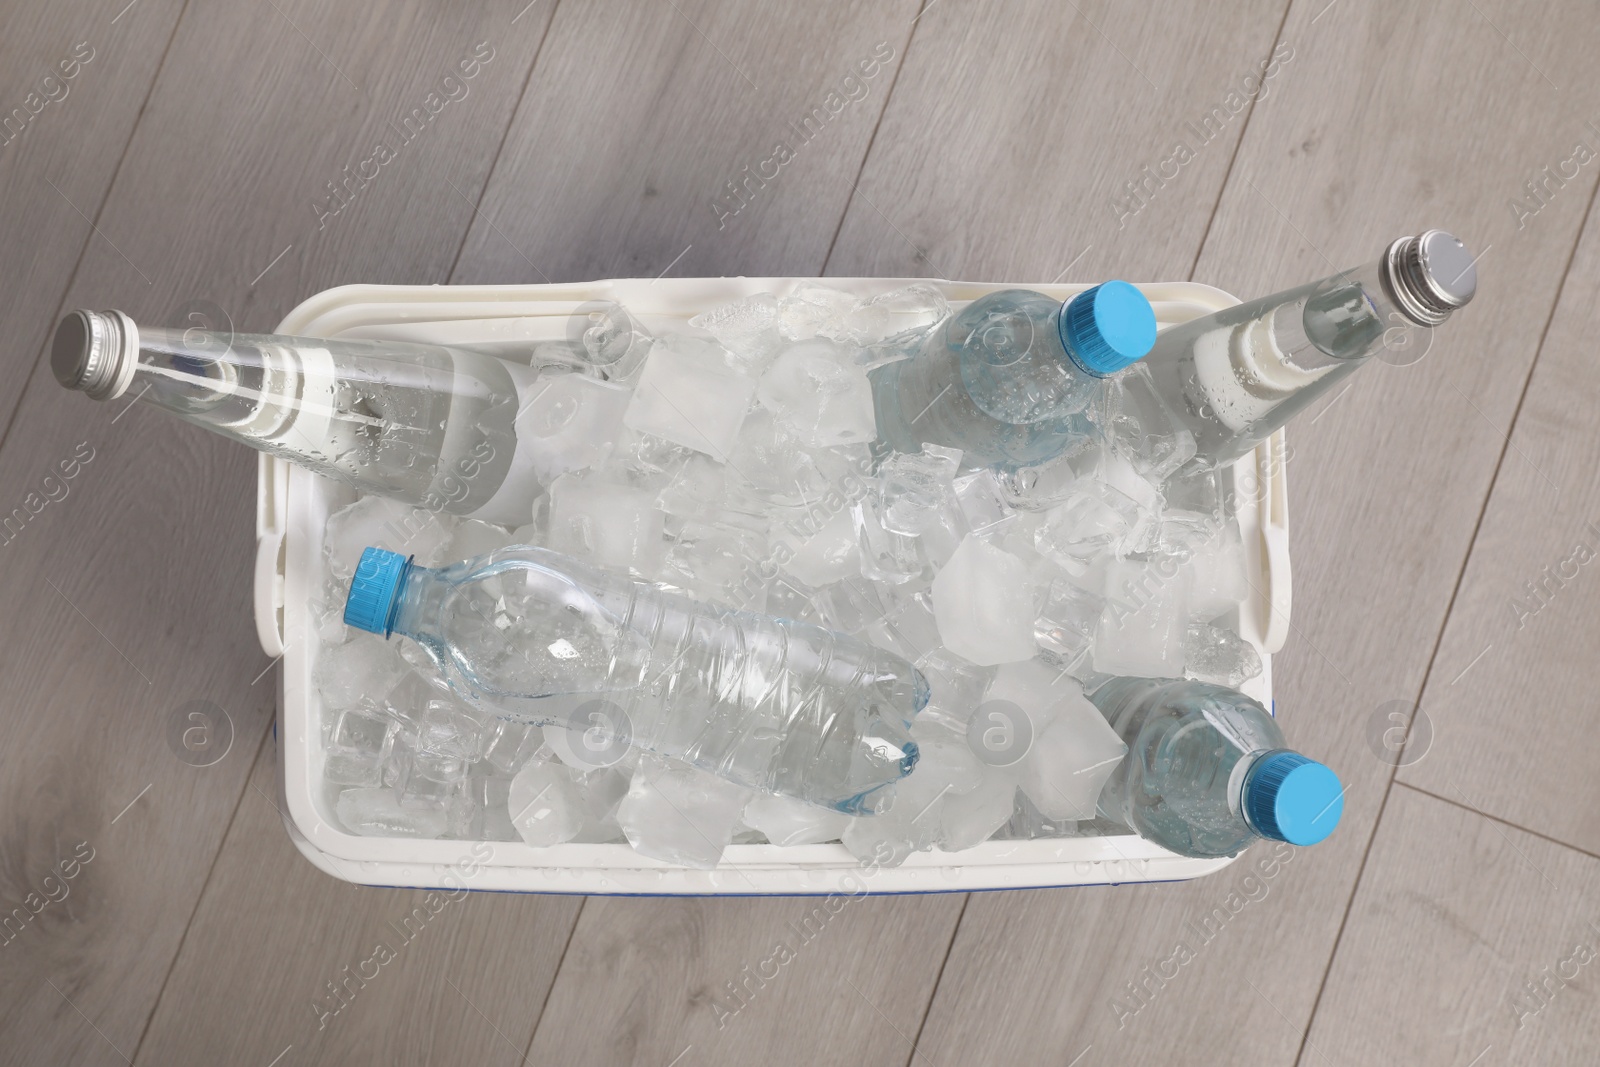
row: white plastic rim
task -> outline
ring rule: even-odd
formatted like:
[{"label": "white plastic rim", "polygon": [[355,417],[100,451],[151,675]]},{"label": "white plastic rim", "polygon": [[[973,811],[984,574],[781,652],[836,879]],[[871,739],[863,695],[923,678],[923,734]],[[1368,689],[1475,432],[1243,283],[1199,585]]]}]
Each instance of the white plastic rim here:
[{"label": "white plastic rim", "polygon": [[[333,876],[354,883],[387,886],[620,895],[767,895],[943,892],[1182,880],[1214,872],[1233,860],[1182,858],[1136,836],[990,841],[966,851],[915,853],[900,868],[864,867],[839,844],[797,846],[733,845],[715,871],[679,868],[641,856],[625,844],[565,844],[537,849],[520,843],[363,837],[343,830],[334,813],[336,790],[321,779],[323,710],[311,681],[310,586],[321,577],[321,535],[328,514],[353,499],[348,489],[263,453],[259,462],[255,607],[258,633],[267,655],[281,658],[277,730],[282,810],[290,838],[311,862]],[[703,310],[760,292],[785,293],[811,279],[712,278],[602,281],[572,284],[452,287],[351,285],[316,294],[291,312],[276,329],[281,334],[327,337],[342,335],[449,343],[450,338],[474,336],[475,320],[517,319],[511,330],[532,340],[564,338],[567,319],[582,303],[617,300],[648,329],[679,327]],[[1282,432],[1236,464],[1231,472],[1253,593],[1239,608],[1240,631],[1261,653],[1264,671],[1243,690],[1271,708],[1271,658],[1287,631],[1290,604]],[[1172,325],[1235,304],[1237,299],[1211,286],[1181,282],[1138,285],[1155,307],[1159,325]],[[954,306],[999,289],[1025,287],[1065,300],[1087,285],[1025,285],[909,279],[821,279],[867,296],[920,282],[936,286]]]}]

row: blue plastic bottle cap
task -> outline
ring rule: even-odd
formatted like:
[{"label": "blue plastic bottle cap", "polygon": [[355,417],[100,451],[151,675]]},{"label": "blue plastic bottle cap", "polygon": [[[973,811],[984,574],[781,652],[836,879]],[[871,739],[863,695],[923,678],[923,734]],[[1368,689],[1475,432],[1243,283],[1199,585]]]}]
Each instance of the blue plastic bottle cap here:
[{"label": "blue plastic bottle cap", "polygon": [[1344,788],[1331,769],[1296,752],[1281,750],[1263,756],[1251,771],[1244,788],[1244,807],[1248,820],[1263,836],[1297,845],[1310,845],[1320,842],[1334,830],[1342,816]]},{"label": "blue plastic bottle cap", "polygon": [[1086,373],[1099,377],[1106,377],[1134,363],[1149,352],[1155,341],[1157,330],[1155,314],[1149,300],[1131,284],[1114,280],[1105,282],[1077,295],[1066,304],[1060,317],[1060,329],[1063,346],[1078,367]]},{"label": "blue plastic bottle cap", "polygon": [[409,557],[376,547],[368,547],[364,551],[352,579],[343,618],[347,625],[369,632],[389,636],[393,612],[401,584],[409,565]]}]

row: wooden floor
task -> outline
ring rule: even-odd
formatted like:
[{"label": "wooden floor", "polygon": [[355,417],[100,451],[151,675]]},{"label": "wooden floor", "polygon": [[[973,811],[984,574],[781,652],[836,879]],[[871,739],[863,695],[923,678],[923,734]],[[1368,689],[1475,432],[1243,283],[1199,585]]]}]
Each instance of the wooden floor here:
[{"label": "wooden floor", "polygon": [[[0,514],[37,511],[0,548],[0,910],[31,916],[0,933],[0,1061],[9,1064],[895,1064],[1592,1065],[1600,1045],[1600,654],[1600,420],[1600,220],[1592,212],[1600,169],[1600,27],[1591,0],[1113,2],[489,0],[265,0],[2,0],[0,21],[0,434]],[[1349,785],[1344,824],[1329,842],[1271,866],[1260,848],[1218,876],[1178,885],[871,899],[852,906],[731,1018],[714,1006],[807,907],[798,900],[588,899],[475,894],[452,904],[370,982],[346,978],[416,895],[335,883],[296,854],[274,809],[273,676],[251,624],[254,456],[142,408],[94,404],[55,385],[42,354],[62,309],[121,307],[140,321],[181,322],[192,300],[213,301],[243,329],[267,330],[304,297],[340,283],[516,282],[658,275],[909,275],[1006,281],[1194,279],[1253,296],[1373,259],[1394,235],[1450,228],[1479,253],[1480,297],[1421,351],[1373,367],[1291,429],[1295,626],[1277,669],[1278,710],[1296,744],[1330,762]],[[234,734],[223,759],[197,768],[170,741],[197,700],[225,709]],[[829,120],[802,143],[794,129],[817,106]],[[1420,707],[1403,757],[1385,742]],[[776,142],[796,147],[771,177]]]}]

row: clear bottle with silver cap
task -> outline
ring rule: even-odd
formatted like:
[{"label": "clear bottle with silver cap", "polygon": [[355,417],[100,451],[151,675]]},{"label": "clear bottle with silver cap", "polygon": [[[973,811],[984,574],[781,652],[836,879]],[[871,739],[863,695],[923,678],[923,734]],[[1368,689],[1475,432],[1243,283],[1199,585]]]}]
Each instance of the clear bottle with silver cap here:
[{"label": "clear bottle with silver cap", "polygon": [[212,431],[360,489],[435,510],[508,525],[527,524],[541,489],[531,451],[541,444],[534,434],[517,434],[518,414],[534,391],[535,371],[485,354],[435,345],[245,334],[140,326],[121,311],[77,310],[62,319],[53,341],[52,368],[59,383],[101,401],[127,395]]},{"label": "clear bottle with silver cap", "polygon": [[1241,304],[1163,331],[1143,361],[1172,417],[1195,435],[1198,464],[1219,465],[1238,459],[1376,355],[1388,351],[1410,362],[1431,340],[1431,330],[1472,299],[1476,288],[1475,260],[1459,239],[1439,229],[1395,240],[1377,261],[1297,288]]}]

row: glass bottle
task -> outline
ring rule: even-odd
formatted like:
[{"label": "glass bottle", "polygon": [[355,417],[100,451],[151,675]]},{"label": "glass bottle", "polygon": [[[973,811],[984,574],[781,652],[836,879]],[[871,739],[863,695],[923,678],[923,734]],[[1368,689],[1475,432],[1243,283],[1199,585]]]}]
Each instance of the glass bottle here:
[{"label": "glass bottle", "polygon": [[514,424],[536,372],[488,355],[436,345],[364,340],[305,338],[138,326],[123,312],[78,310],[62,319],[53,341],[52,366],[59,383],[103,401],[127,394],[199,426],[369,492],[434,510],[512,526],[528,523],[541,488],[526,452],[535,443],[518,439]]},{"label": "glass bottle", "polygon": [[1461,241],[1439,229],[1394,241],[1378,261],[1306,285],[1234,306],[1162,331],[1143,363],[1172,413],[1196,436],[1197,465],[1222,465],[1238,459],[1382,351],[1414,353],[1431,341],[1431,330],[1472,299],[1476,287],[1475,262]]}]

